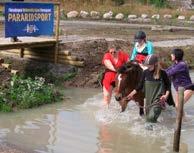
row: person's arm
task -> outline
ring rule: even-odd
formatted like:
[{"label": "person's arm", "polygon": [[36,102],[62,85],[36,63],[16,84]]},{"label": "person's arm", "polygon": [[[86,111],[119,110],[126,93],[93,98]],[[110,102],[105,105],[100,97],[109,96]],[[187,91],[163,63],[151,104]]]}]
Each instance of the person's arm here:
[{"label": "person's arm", "polygon": [[129,60],[129,54],[128,54],[124,52],[124,56],[123,54],[124,58],[124,63],[127,63]]},{"label": "person's arm", "polygon": [[110,60],[106,59],[104,62],[105,67],[110,70],[113,71],[117,72],[116,71],[116,70]]},{"label": "person's arm", "polygon": [[180,63],[180,64],[175,65],[170,67],[165,70],[167,74],[169,77],[174,75],[183,71],[185,71],[185,65]]},{"label": "person's arm", "polygon": [[165,93],[159,98],[162,100],[167,100],[168,97],[170,93],[171,87],[171,83],[165,71],[162,70],[161,72],[161,76],[163,81]]},{"label": "person's arm", "polygon": [[153,44],[152,42],[148,41],[147,46],[148,51],[148,55],[153,54],[154,53],[154,49]]}]

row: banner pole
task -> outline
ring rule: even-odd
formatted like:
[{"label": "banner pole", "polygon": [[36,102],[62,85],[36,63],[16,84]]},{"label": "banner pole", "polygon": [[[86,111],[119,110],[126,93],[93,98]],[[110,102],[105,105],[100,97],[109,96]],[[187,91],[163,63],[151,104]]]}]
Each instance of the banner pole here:
[{"label": "banner pole", "polygon": [[55,50],[55,60],[54,58],[55,64],[57,64],[58,58],[59,43],[59,32],[60,18],[60,3],[59,3],[55,5],[57,6],[57,7],[56,22],[55,37],[56,41]]}]

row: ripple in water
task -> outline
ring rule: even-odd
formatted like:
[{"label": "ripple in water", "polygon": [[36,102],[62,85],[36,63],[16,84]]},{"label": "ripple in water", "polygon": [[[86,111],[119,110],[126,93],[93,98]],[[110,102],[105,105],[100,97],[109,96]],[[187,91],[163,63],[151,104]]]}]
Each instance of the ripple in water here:
[{"label": "ripple in water", "polygon": [[6,128],[2,128],[1,130],[0,128],[0,142],[3,142],[3,138],[7,136],[6,135],[10,132],[10,130]]}]

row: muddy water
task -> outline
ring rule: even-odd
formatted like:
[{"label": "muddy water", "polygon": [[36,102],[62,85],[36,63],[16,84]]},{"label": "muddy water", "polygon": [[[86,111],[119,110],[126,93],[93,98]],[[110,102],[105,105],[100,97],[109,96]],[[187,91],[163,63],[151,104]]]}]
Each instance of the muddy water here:
[{"label": "muddy water", "polygon": [[[144,119],[138,116],[138,108],[133,102],[129,104],[126,112],[121,113],[117,102],[113,99],[109,110],[102,108],[102,95],[100,89],[65,89],[64,93],[66,97],[63,102],[34,109],[13,113],[0,113],[0,138],[1,142],[7,143],[15,146],[27,152],[50,153],[146,153],[172,153],[173,136],[175,125],[175,112],[174,108],[170,107],[163,111],[158,123],[152,125],[152,129],[148,130],[149,125],[145,123]],[[181,145],[181,153],[192,153],[194,150],[194,143],[193,139],[194,135],[194,96],[185,106],[187,116],[187,120],[184,121],[182,126]],[[191,74],[194,78],[194,73]]]}]

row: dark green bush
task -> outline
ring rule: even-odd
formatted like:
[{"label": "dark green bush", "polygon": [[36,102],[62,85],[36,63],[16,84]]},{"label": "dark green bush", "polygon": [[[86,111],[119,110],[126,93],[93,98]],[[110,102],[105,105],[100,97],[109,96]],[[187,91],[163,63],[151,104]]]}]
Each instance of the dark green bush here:
[{"label": "dark green bush", "polygon": [[146,4],[147,3],[155,6],[161,8],[162,7],[166,7],[167,5],[167,0],[139,0],[140,2]]},{"label": "dark green bush", "polygon": [[167,5],[167,1],[165,0],[148,0],[149,3],[155,5],[155,6],[160,8],[161,7],[165,7]]},{"label": "dark green bush", "polygon": [[125,0],[112,0],[115,4],[116,6],[123,5],[125,2]]},{"label": "dark green bush", "polygon": [[70,73],[65,73],[63,79],[65,81],[71,80],[73,78],[77,75],[77,72],[68,72]]}]

